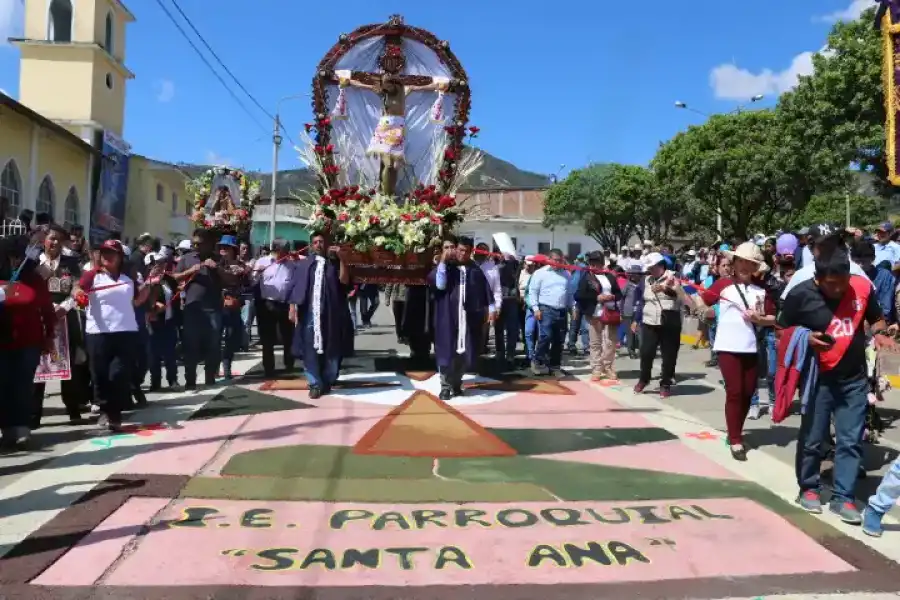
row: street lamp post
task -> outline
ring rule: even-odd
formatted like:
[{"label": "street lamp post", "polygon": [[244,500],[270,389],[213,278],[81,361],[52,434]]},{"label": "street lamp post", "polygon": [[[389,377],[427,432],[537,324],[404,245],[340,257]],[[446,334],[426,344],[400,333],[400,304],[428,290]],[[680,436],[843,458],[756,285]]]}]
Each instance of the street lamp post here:
[{"label": "street lamp post", "polygon": [[[676,108],[690,111],[708,118],[712,115],[693,108],[683,101],[676,101],[674,104]],[[723,219],[720,201],[717,201],[716,217],[717,231],[721,236],[723,233]],[[766,97],[761,94],[753,95],[749,100],[750,103],[756,103],[764,99]],[[725,114],[740,114],[744,109],[746,105],[738,105],[736,108]]]},{"label": "street lamp post", "polygon": [[274,118],[273,137],[272,135],[273,147],[273,162],[271,188],[270,208],[271,212],[270,217],[270,233],[269,237],[270,247],[274,245],[276,225],[276,208],[278,167],[279,149],[283,139],[281,134],[282,124],[280,120],[280,108],[282,103],[287,100],[310,97],[308,93],[302,93],[283,97],[278,101]]},{"label": "street lamp post", "polygon": [[276,113],[274,121],[274,127],[272,139],[273,141],[273,161],[272,176],[270,198],[270,233],[269,237],[270,249],[274,247],[276,224],[276,210],[278,163],[279,149],[283,139],[280,133],[281,124],[279,115]]}]

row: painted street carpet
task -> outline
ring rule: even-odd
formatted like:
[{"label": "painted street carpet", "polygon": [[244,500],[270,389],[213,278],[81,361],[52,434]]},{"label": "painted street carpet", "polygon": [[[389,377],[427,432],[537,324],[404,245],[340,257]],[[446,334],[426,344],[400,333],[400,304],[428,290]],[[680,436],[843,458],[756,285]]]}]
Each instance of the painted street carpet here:
[{"label": "painted street carpet", "polygon": [[438,399],[439,378],[428,370],[348,374],[330,396],[311,401],[302,378],[231,386],[177,426],[157,433],[152,443],[121,470],[34,533],[0,561],[0,582],[23,597],[87,597],[118,585],[141,598],[356,598],[365,586],[365,598],[415,597],[415,586],[432,598],[547,598],[546,585],[554,585],[554,597],[717,597],[834,590],[879,590],[899,577],[892,562],[684,445],[676,435],[651,424],[639,410],[623,408],[597,388],[576,380],[474,377],[466,381],[466,394],[447,403]]}]

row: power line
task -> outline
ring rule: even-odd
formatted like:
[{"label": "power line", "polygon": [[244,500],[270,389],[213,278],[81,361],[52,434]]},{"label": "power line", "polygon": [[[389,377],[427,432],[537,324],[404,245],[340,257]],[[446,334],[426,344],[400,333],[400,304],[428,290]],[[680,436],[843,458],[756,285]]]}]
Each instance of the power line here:
[{"label": "power line", "polygon": [[172,13],[166,7],[161,0],[156,0],[157,3],[169,19],[182,35],[188,43],[230,95],[251,119],[258,126],[266,132],[268,128],[264,126],[238,97],[227,83],[203,54],[184,29],[177,21]]},{"label": "power line", "polygon": [[267,110],[247,89],[237,78],[231,70],[226,65],[206,40],[190,19],[181,8],[177,0],[171,0],[172,4],[191,29],[222,68],[231,78],[235,83],[260,110],[270,119],[274,121],[275,117],[267,111]]}]

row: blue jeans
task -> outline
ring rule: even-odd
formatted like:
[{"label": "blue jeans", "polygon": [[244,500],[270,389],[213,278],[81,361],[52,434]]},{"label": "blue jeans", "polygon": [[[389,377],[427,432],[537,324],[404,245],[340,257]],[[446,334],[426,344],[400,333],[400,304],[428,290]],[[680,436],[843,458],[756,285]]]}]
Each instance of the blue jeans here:
[{"label": "blue jeans", "polygon": [[894,461],[874,494],[870,498],[868,504],[874,510],[882,514],[887,513],[891,508],[895,506],[900,495],[900,456]]},{"label": "blue jeans", "polygon": [[[305,344],[303,357],[306,376],[309,388],[318,388],[324,390],[330,389],[337,380],[339,375],[340,359],[336,357],[330,357],[326,354],[319,355],[314,353],[310,356],[306,349],[311,349],[312,344]],[[304,335],[310,340],[314,338],[314,326],[312,310],[307,310],[304,325]]]},{"label": "blue jeans", "polygon": [[525,339],[525,347],[527,359],[532,362],[534,356],[537,330],[537,322],[531,309],[527,307],[526,314],[524,331]]},{"label": "blue jeans", "polygon": [[378,286],[374,284],[366,284],[360,287],[359,295],[360,295],[359,301],[360,317],[364,326],[371,326],[371,320],[380,305],[380,294]]},{"label": "blue jeans", "polygon": [[152,387],[158,387],[162,380],[162,367],[165,366],[167,382],[171,385],[177,384],[177,362],[176,358],[177,336],[177,325],[173,319],[164,320],[164,316],[160,314],[160,320],[150,324],[150,363],[149,367]]},{"label": "blue jeans", "polygon": [[354,330],[358,329],[358,317],[357,313],[358,299],[355,295],[354,297],[349,298],[348,303],[351,316],[351,320],[353,325]]},{"label": "blue jeans", "polygon": [[14,350],[0,350],[0,389],[4,390],[0,396],[0,426],[3,430],[20,427],[29,427],[33,414],[34,376],[40,360],[41,352],[37,347]]},{"label": "blue jeans", "polygon": [[826,377],[820,377],[805,413],[802,417],[795,464],[798,483],[801,491],[821,490],[820,473],[821,462],[830,444],[830,426],[833,418],[835,429],[835,444],[833,501],[853,501],[854,490],[862,457],[862,440],[868,403],[869,382],[863,375],[854,379],[830,380]]},{"label": "blue jeans", "polygon": [[213,382],[217,376],[221,359],[222,341],[222,311],[204,308],[200,303],[194,303],[185,307],[183,311],[183,346],[186,383],[191,385],[196,384],[197,367],[200,362],[204,363],[205,376],[207,384]]},{"label": "blue jeans", "polygon": [[517,301],[508,299],[503,301],[498,320],[494,325],[496,354],[498,358],[506,358],[511,360],[515,357],[520,325],[519,314],[520,307]]},{"label": "blue jeans", "polygon": [[223,365],[225,370],[225,375],[229,374],[234,355],[240,350],[243,342],[244,329],[240,311],[236,309],[226,310],[222,314],[222,324],[224,340]]},{"label": "blue jeans", "polygon": [[240,314],[244,330],[244,334],[242,342],[242,349],[246,351],[250,347],[252,326],[256,316],[256,306],[253,298],[244,298]]},{"label": "blue jeans", "polygon": [[567,314],[565,309],[559,309],[544,305],[539,306],[543,318],[538,322],[539,334],[533,361],[550,368],[558,368],[561,364],[562,354],[566,331]]},{"label": "blue jeans", "polygon": [[582,344],[582,350],[588,350],[590,345],[589,339],[588,320],[580,312],[577,319],[574,318],[570,320],[568,330],[568,341],[567,346],[570,351],[575,350],[577,339],[580,333]]},{"label": "blue jeans", "polygon": [[[764,337],[766,360],[764,363],[760,363],[760,367],[765,364],[767,366],[766,377],[767,389],[769,404],[774,406],[775,400],[775,393],[774,384],[777,367],[777,354],[774,328],[766,328]],[[759,391],[758,387],[751,400],[751,405],[756,405],[760,404]],[[762,374],[761,368],[760,373]]]}]

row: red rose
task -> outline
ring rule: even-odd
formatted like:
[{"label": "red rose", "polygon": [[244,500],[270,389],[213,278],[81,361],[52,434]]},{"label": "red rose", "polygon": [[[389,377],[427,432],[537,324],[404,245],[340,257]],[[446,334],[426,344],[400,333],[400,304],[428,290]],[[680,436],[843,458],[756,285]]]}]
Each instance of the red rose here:
[{"label": "red rose", "polygon": [[376,191],[374,188],[370,188],[367,193],[370,196],[375,195]]},{"label": "red rose", "polygon": [[304,126],[306,132],[309,133],[313,128],[314,127],[313,124],[309,123],[305,123]]},{"label": "red rose", "polygon": [[408,214],[403,214],[402,216],[401,214],[401,219],[406,222],[409,222],[413,220],[413,219],[412,215]]},{"label": "red rose", "polygon": [[357,193],[359,190],[360,189],[358,185],[352,185],[354,186],[350,186],[349,191],[352,194],[357,194]]},{"label": "red rose", "polygon": [[320,203],[325,206],[330,206],[332,203],[332,199],[330,196],[326,195],[321,198]]},{"label": "red rose", "polygon": [[320,120],[320,125],[323,125],[321,126],[326,127],[330,125],[332,123],[331,122],[329,118],[325,118]]},{"label": "red rose", "polygon": [[476,136],[479,131],[480,133],[480,128],[476,126],[470,126],[469,129],[470,135],[474,136],[475,134]]},{"label": "red rose", "polygon": [[421,219],[429,215],[424,211],[419,211],[416,216],[417,219]]},{"label": "red rose", "polygon": [[441,222],[442,221],[440,216],[439,216],[436,215],[431,217],[431,222],[434,224],[440,224]]},{"label": "red rose", "polygon": [[370,217],[369,222],[370,224],[375,225],[379,224],[380,220],[378,216],[374,215]]},{"label": "red rose", "polygon": [[343,212],[338,216],[338,220],[343,221],[347,221],[349,217],[348,213],[344,212]]},{"label": "red rose", "polygon": [[334,148],[334,146],[333,144],[329,144],[325,147],[325,151],[329,153],[333,152]]},{"label": "red rose", "polygon": [[445,151],[444,155],[446,159],[451,161],[456,159],[456,155],[455,151],[451,148],[447,148]]},{"label": "red rose", "polygon": [[316,145],[314,148],[315,153],[320,155],[323,154],[324,150],[322,146]]}]

